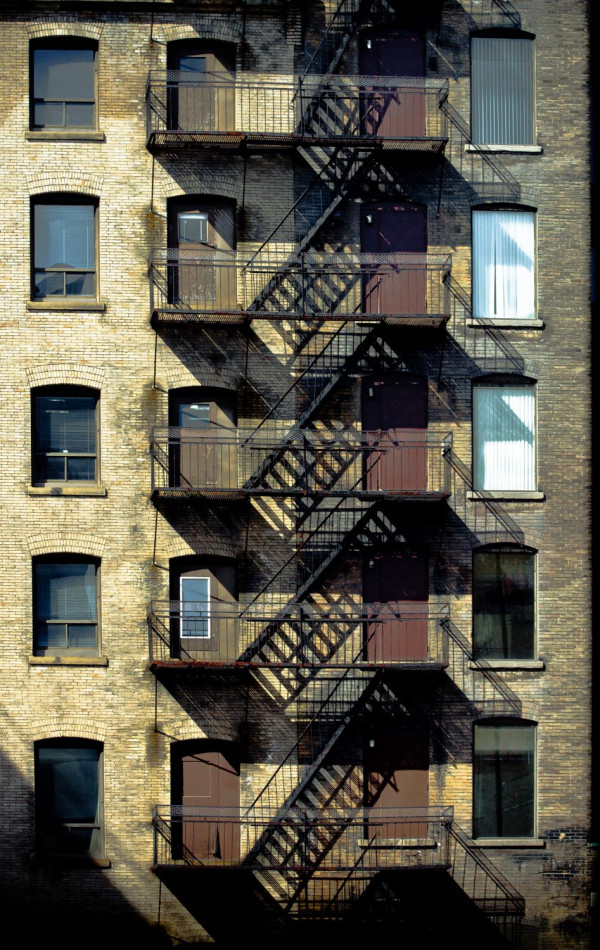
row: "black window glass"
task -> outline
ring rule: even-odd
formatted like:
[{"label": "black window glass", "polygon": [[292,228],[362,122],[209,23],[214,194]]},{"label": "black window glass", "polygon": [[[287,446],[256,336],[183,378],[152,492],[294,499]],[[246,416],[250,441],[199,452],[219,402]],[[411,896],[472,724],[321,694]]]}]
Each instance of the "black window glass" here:
[{"label": "black window glass", "polygon": [[32,125],[34,129],[53,128],[89,128],[95,126],[95,51],[90,48],[38,48],[33,50],[33,110]]},{"label": "black window glass", "polygon": [[97,562],[83,560],[70,562],[57,559],[36,561],[34,569],[36,625],[35,629],[36,653],[40,655],[67,652],[83,655],[97,652]]},{"label": "black window glass", "polygon": [[97,399],[93,395],[51,393],[34,396],[34,482],[39,485],[52,481],[95,481],[97,476],[96,469],[96,413]]},{"label": "black window glass", "polygon": [[95,267],[95,206],[90,203],[38,203],[34,206],[34,297],[38,299],[50,296],[95,296],[96,290]]},{"label": "black window glass", "polygon": [[97,854],[101,853],[100,796],[99,769],[101,750],[97,744],[40,744],[37,749],[36,774],[36,824],[38,848],[45,852],[82,854],[87,853]]},{"label": "black window glass", "polygon": [[534,553],[496,550],[475,552],[473,560],[473,637],[474,653],[477,658],[498,659],[529,659],[533,657],[534,647],[534,613],[535,557]]},{"label": "black window glass", "polygon": [[529,724],[477,724],[475,728],[474,745],[474,837],[531,837],[534,833],[534,779],[535,737],[534,726]]}]

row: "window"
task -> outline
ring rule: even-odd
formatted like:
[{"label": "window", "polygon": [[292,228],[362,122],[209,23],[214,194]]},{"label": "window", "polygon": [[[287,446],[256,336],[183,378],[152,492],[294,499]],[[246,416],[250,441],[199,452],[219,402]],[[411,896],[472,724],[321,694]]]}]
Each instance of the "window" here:
[{"label": "window", "polygon": [[534,837],[535,735],[535,724],[522,722],[497,721],[476,724],[474,730],[474,837]]},{"label": "window", "polygon": [[181,638],[202,638],[206,639],[210,637],[210,619],[209,614],[210,592],[210,579],[206,577],[181,576],[180,581],[181,625]]},{"label": "window", "polygon": [[35,782],[36,816],[36,838],[38,851],[53,854],[101,856],[103,850],[102,839],[102,825],[101,766],[102,746],[98,743],[74,739],[61,739],[36,743]]},{"label": "window", "polygon": [[536,486],[535,441],[535,389],[532,383],[516,380],[503,382],[483,382],[475,384],[473,390],[473,482],[475,490],[535,491]]},{"label": "window", "polygon": [[493,659],[533,659],[535,619],[535,553],[515,545],[494,545],[475,551],[473,555],[473,645],[476,658]]},{"label": "window", "polygon": [[534,145],[533,79],[533,36],[526,34],[499,35],[473,36],[471,44],[471,109],[472,141],[476,144],[501,145]]},{"label": "window", "polygon": [[33,449],[33,484],[38,485],[69,482],[97,482],[97,416],[98,394],[92,390],[79,387],[49,387],[34,392],[32,397]]},{"label": "window", "polygon": [[35,130],[52,129],[90,129],[96,125],[96,44],[78,39],[62,39],[58,42],[38,43],[31,50],[32,95],[31,102],[31,128]]},{"label": "window", "polygon": [[511,209],[477,210],[473,212],[473,315],[478,318],[513,319],[529,319],[535,317],[535,218],[533,210]]},{"label": "window", "polygon": [[98,584],[99,564],[97,560],[83,557],[54,555],[34,560],[34,609],[35,621],[34,638],[36,655],[57,655],[68,654],[78,656],[98,655]]},{"label": "window", "polygon": [[96,298],[96,205],[91,199],[82,199],[61,195],[54,198],[37,199],[33,206],[33,266],[32,293],[35,300],[60,297],[83,297]]}]

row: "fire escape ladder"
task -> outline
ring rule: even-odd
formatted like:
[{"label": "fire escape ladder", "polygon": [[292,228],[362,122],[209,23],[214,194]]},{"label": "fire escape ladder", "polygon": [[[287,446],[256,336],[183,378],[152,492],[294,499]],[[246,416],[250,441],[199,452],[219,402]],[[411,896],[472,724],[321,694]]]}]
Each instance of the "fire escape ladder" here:
[{"label": "fire escape ladder", "polygon": [[[243,862],[254,867],[264,864],[266,870],[282,867],[276,879],[271,876],[270,882],[289,912],[309,881],[349,825],[356,820],[358,807],[361,813],[364,806],[362,782],[353,766],[327,766],[326,760],[343,733],[359,715],[373,710],[381,702],[390,702],[389,690],[373,672],[362,673],[360,677],[348,669],[341,678],[322,683],[328,693],[315,714],[299,735],[296,742],[247,811],[249,815],[265,811],[272,816],[269,824]],[[323,720],[326,737],[303,777],[291,791],[287,792],[286,766],[291,765],[304,743],[323,730]],[[343,798],[342,817],[329,826],[324,819],[332,803],[338,802]],[[276,810],[273,815],[273,798]]]},{"label": "fire escape ladder", "polygon": [[[277,446],[266,456],[259,467],[243,486],[247,491],[257,487],[270,474],[294,439],[308,423],[336,386],[355,369],[356,365],[366,353],[379,333],[379,329],[376,325],[360,336],[343,333],[346,324],[342,324],[340,328],[328,339],[324,346],[293,381],[259,424],[249,438],[255,435],[294,389],[303,391],[306,401],[297,420]],[[311,385],[311,380],[318,381],[317,387]]]},{"label": "fire escape ladder", "polygon": [[[326,554],[320,557],[315,566],[308,564],[310,573],[306,581],[299,586],[296,592],[266,626],[253,643],[243,653],[239,658],[239,662],[250,662],[257,657],[268,661],[267,652],[273,638],[277,636],[281,622],[289,617],[290,610],[304,599],[323,574],[335,560],[358,535],[367,522],[376,512],[379,503],[375,502],[366,509],[355,507],[341,510],[342,525],[336,524],[334,532],[337,542],[328,549]],[[327,510],[324,517],[301,543],[275,575],[271,578],[255,596],[254,603],[273,585],[277,578],[293,561],[301,559],[301,552],[308,544],[327,532],[327,528],[340,509],[345,499],[341,498],[333,508]]]},{"label": "fire escape ladder", "polygon": [[456,823],[452,822],[449,827],[451,853],[450,857],[451,867],[448,872],[461,889],[486,916],[511,946],[518,947],[522,919],[525,911],[525,902],[522,896],[485,854]]}]

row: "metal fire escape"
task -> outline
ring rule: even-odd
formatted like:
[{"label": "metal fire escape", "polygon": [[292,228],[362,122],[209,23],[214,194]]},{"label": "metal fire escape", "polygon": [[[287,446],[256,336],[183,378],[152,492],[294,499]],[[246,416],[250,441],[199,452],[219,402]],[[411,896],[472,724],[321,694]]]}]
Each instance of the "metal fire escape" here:
[{"label": "metal fire escape", "polygon": [[[249,498],[288,535],[290,554],[244,603],[209,607],[221,641],[218,656],[187,649],[172,633],[183,622],[182,604],[156,601],[149,610],[150,664],[158,676],[176,676],[182,668],[245,669],[295,724],[297,737],[252,802],[236,814],[160,806],[155,811],[155,865],[180,864],[216,872],[226,862],[199,857],[192,841],[233,837],[240,841],[233,864],[253,875],[292,922],[349,920],[377,878],[391,870],[424,870],[449,875],[499,933],[516,944],[523,899],[455,823],[451,807],[390,809],[378,803],[391,774],[370,775],[336,755],[346,737],[374,720],[410,721],[416,707],[407,708],[398,676],[402,671],[423,676],[421,707],[431,702],[430,683],[447,668],[472,705],[497,712],[518,709],[518,701],[498,676],[477,662],[447,609],[330,600],[320,592],[320,582],[342,554],[377,550],[398,535],[398,511],[409,505],[440,506],[450,497],[455,479],[468,479],[449,438],[403,441],[350,428],[330,431],[318,419],[327,399],[349,376],[366,372],[386,359],[386,327],[405,327],[425,333],[442,328],[466,301],[450,274],[450,259],[445,255],[317,252],[311,245],[339,206],[363,184],[386,174],[377,159],[390,150],[441,155],[448,138],[448,122],[460,134],[460,120],[449,112],[445,83],[335,75],[358,24],[392,21],[396,10],[390,3],[342,0],[299,79],[277,90],[294,122],[278,128],[218,132],[203,127],[184,132],[168,128],[169,89],[179,78],[151,76],[148,89],[148,147],[156,154],[198,149],[292,150],[305,164],[309,180],[284,218],[251,256],[211,248],[183,258],[175,252],[155,252],[150,262],[151,318],[156,329],[215,322],[267,327],[272,338],[280,338],[290,374],[263,418],[252,430],[209,429],[195,435],[173,428],[154,430],[151,448],[153,497],[157,504],[197,501],[216,505]],[[403,132],[377,134],[391,99],[398,96],[426,101],[427,131],[421,138]],[[393,623],[408,643],[404,657],[391,662],[381,647],[381,631]],[[239,76],[235,84],[248,98],[247,116],[252,116],[257,88]],[[193,829],[174,858],[175,828]],[[377,900],[394,908],[393,886],[383,884]],[[191,616],[204,623],[207,607],[198,603]],[[185,451],[190,475],[182,476],[177,461]],[[295,590],[286,594],[280,579],[293,577]],[[428,649],[424,655],[418,644],[424,624]],[[293,250],[280,251],[293,232]],[[184,268],[188,291],[180,293]]]}]

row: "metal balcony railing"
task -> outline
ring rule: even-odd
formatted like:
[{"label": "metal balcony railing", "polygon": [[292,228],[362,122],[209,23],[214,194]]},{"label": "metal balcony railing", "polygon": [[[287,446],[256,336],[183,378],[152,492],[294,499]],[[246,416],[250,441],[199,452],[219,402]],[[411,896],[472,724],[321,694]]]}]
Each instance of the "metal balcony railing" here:
[{"label": "metal balcony railing", "polygon": [[[257,808],[243,814],[240,809],[199,806],[160,805],[154,808],[154,867],[184,865],[201,868],[241,867],[250,870],[269,870],[310,873],[317,867],[320,872],[352,871],[360,858],[362,871],[420,868],[449,868],[449,834],[453,813],[453,808],[397,808],[313,809],[291,810],[286,817],[276,819]],[[273,830],[280,830],[287,838],[296,840],[283,865],[279,854],[260,847],[261,837],[267,833],[271,836]],[[326,838],[328,851],[323,855],[322,840]]]},{"label": "metal balcony railing", "polygon": [[152,318],[179,322],[203,317],[226,322],[261,319],[321,317],[332,320],[384,321],[419,326],[439,326],[450,318],[450,298],[447,283],[452,259],[446,254],[408,253],[386,254],[349,253],[331,254],[312,252],[292,256],[267,247],[253,258],[245,253],[208,248],[154,250],[149,265]]},{"label": "metal balcony railing", "polygon": [[276,432],[220,428],[213,425],[205,429],[157,428],[153,430],[151,445],[151,489],[154,496],[189,496],[193,494],[225,498],[257,495],[291,497],[320,496],[398,501],[413,499],[437,501],[450,495],[449,469],[445,460],[447,442],[439,438],[428,438],[425,430],[400,430],[359,432],[340,430],[325,433],[303,430],[277,437]]},{"label": "metal balcony railing", "polygon": [[364,603],[345,598],[343,602],[319,607],[312,603],[294,604],[281,611],[256,604],[242,605],[237,603],[207,602],[152,601],[148,615],[150,659],[152,663],[169,663],[173,661],[211,665],[274,667],[348,668],[371,669],[382,665],[414,669],[439,669],[447,665],[448,639],[446,626],[447,608],[421,603]]},{"label": "metal balcony railing", "polygon": [[294,147],[301,144],[366,146],[435,152],[443,150],[447,137],[447,119],[441,107],[448,95],[448,82],[439,78],[320,75],[297,76],[249,73],[158,71],[150,72],[146,90],[147,146],[153,152],[214,146],[259,149]]}]

